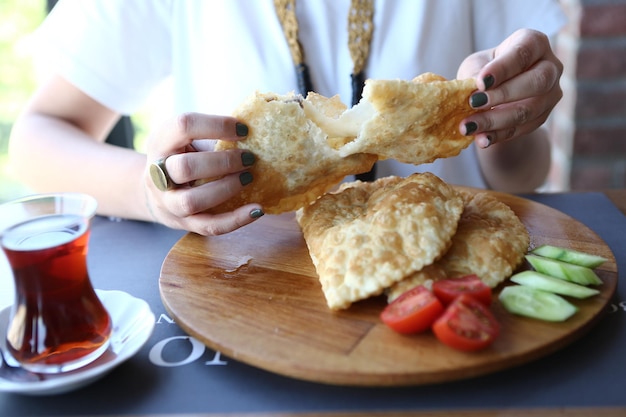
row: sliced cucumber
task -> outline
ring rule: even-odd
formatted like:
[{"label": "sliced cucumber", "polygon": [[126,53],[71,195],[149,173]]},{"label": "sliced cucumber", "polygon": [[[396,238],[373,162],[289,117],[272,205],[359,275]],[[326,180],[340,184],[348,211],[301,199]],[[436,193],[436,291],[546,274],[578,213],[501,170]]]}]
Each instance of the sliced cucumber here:
[{"label": "sliced cucumber", "polygon": [[581,299],[599,294],[598,290],[584,286],[558,278],[542,274],[536,271],[523,271],[512,276],[510,281],[523,285],[537,289]]},{"label": "sliced cucumber", "polygon": [[558,322],[566,320],[578,311],[577,307],[570,303],[562,297],[556,294],[521,285],[507,286],[499,293],[499,299],[507,310],[512,313],[546,321]]},{"label": "sliced cucumber", "polygon": [[608,260],[603,257],[565,248],[558,247],[550,245],[542,245],[531,251],[531,253],[542,256],[590,268],[596,268]]},{"label": "sliced cucumber", "polygon": [[600,285],[602,282],[595,272],[590,268],[561,261],[532,254],[527,254],[526,258],[533,268],[539,272],[544,274],[563,279],[582,285]]}]

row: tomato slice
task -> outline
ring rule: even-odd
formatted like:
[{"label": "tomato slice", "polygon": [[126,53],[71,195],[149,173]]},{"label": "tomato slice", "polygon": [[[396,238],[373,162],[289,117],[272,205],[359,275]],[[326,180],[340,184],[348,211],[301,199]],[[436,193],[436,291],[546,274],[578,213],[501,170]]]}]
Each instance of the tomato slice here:
[{"label": "tomato slice", "polygon": [[445,344],[453,348],[465,351],[473,351],[486,348],[492,343],[498,335],[500,330],[499,324],[487,306],[477,300],[468,294],[462,294],[457,297],[446,309],[442,316],[435,321],[432,327],[434,333],[439,340]]},{"label": "tomato slice", "polygon": [[449,305],[457,297],[462,294],[468,294],[487,306],[491,305],[492,299],[492,289],[487,285],[475,274],[471,274],[462,277],[439,280],[434,282],[432,286],[433,293],[441,300],[444,305]]},{"label": "tomato slice", "polygon": [[384,308],[380,315],[381,320],[388,326],[397,332],[407,334],[421,332],[430,328],[432,324],[444,311],[444,307],[431,291],[421,285],[403,293],[396,299]]}]

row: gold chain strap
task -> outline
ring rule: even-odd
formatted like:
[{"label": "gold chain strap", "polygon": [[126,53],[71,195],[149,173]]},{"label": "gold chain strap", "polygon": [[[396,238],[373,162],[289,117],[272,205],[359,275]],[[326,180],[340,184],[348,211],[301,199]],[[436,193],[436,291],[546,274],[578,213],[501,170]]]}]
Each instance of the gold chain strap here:
[{"label": "gold chain strap", "polygon": [[[353,71],[351,75],[352,85],[352,105],[356,105],[361,97],[365,81],[364,68],[368,57],[373,28],[373,17],[374,11],[373,0],[351,0],[351,6],[349,11],[347,28],[348,32],[348,47],[353,63]],[[304,96],[310,91],[314,91],[309,72],[304,57],[304,52],[299,40],[299,30],[295,7],[295,0],[274,0],[274,6],[285,36],[289,46],[295,68],[300,93]],[[373,181],[376,176],[375,165],[371,171],[356,175],[356,179],[364,181]]]},{"label": "gold chain strap", "polygon": [[374,11],[373,4],[373,0],[351,0],[351,6],[348,17],[348,45],[353,63],[353,74],[358,74],[363,71],[369,52],[370,43],[373,30],[373,17]]},{"label": "gold chain strap", "polygon": [[[351,0],[351,7],[348,16],[348,46],[353,63],[353,75],[362,74],[369,52],[370,43],[373,30],[373,17],[374,11],[373,0]],[[304,59],[304,52],[299,41],[299,28],[295,8],[295,0],[274,0],[275,9],[280,22],[282,26],[285,37],[288,43],[294,64],[298,68],[305,64]]]},{"label": "gold chain strap", "polygon": [[275,9],[280,22],[291,53],[293,62],[297,66],[304,62],[303,50],[299,41],[299,27],[295,11],[295,0],[274,0]]}]

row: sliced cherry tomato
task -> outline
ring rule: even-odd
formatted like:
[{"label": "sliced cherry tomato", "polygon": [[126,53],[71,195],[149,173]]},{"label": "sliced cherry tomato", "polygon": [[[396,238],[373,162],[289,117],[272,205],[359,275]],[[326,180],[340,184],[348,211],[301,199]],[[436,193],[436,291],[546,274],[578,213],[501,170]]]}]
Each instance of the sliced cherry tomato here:
[{"label": "sliced cherry tomato", "polygon": [[487,306],[491,305],[492,299],[492,289],[487,285],[475,274],[471,274],[462,277],[445,279],[433,282],[432,291],[440,300],[444,305],[448,305],[458,296],[462,294],[469,294]]},{"label": "sliced cherry tomato", "polygon": [[437,319],[432,327],[434,333],[439,340],[445,344],[453,348],[465,351],[472,351],[485,348],[491,344],[499,334],[500,328],[499,324],[487,306],[477,300],[471,296],[466,294],[462,294],[457,297],[446,309],[442,316]]},{"label": "sliced cherry tomato", "polygon": [[444,307],[431,291],[421,285],[403,293],[396,299],[386,306],[380,315],[381,320],[392,329],[400,333],[414,333],[421,332],[430,328],[433,322],[443,313]]}]

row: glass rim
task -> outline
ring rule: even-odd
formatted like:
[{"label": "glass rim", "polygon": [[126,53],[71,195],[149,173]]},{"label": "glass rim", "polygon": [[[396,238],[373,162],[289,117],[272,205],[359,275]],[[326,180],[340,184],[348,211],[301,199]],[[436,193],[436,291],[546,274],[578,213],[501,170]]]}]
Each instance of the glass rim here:
[{"label": "glass rim", "polygon": [[29,217],[24,210],[25,205],[32,204],[32,208],[41,207],[32,212],[33,218],[52,214],[71,213],[89,219],[95,216],[98,204],[96,199],[89,194],[77,192],[53,192],[49,193],[33,194],[17,198],[0,204],[0,216],[4,217],[9,216],[9,218],[0,218],[0,235],[17,220],[15,217],[23,217],[23,221]]},{"label": "glass rim", "polygon": [[65,199],[69,198],[75,200],[84,200],[89,202],[93,204],[97,204],[96,199],[92,196],[88,194],[79,192],[49,192],[47,193],[37,193],[26,195],[10,200],[4,202],[0,204],[2,206],[10,204],[22,203],[30,201],[52,199],[61,198]]}]

